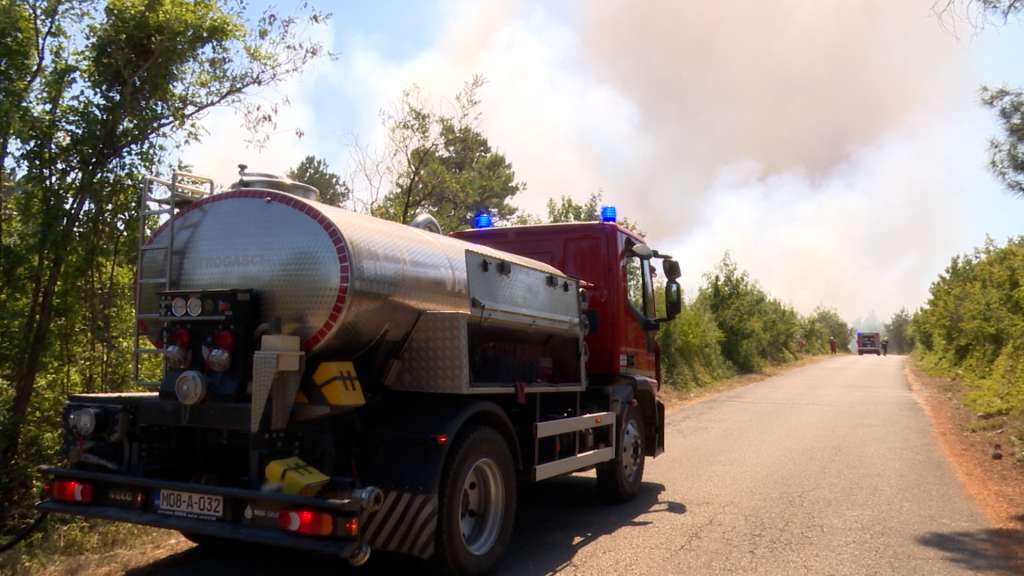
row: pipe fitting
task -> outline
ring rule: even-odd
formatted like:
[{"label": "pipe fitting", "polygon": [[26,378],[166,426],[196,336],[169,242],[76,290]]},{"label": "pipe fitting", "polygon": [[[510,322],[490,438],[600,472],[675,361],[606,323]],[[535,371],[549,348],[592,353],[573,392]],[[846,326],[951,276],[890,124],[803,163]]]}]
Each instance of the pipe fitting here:
[{"label": "pipe fitting", "polygon": [[356,489],[352,491],[351,496],[354,500],[358,501],[365,510],[369,512],[374,512],[380,510],[384,502],[384,494],[380,489],[372,486]]},{"label": "pipe fitting", "polygon": [[365,544],[361,544],[356,549],[351,556],[348,557],[348,561],[352,567],[357,567],[364,565],[370,559],[371,550],[369,546]]}]

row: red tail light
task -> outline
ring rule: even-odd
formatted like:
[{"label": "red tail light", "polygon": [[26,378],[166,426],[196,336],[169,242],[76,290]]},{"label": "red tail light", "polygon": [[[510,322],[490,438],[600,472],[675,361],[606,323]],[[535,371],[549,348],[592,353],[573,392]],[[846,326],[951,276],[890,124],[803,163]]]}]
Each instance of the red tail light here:
[{"label": "red tail light", "polygon": [[58,479],[53,481],[50,486],[50,496],[55,500],[64,502],[91,503],[93,498],[93,485],[72,480]]},{"label": "red tail light", "polygon": [[359,521],[358,517],[352,517],[347,520],[344,526],[344,533],[349,536],[353,537],[358,536],[359,532]]},{"label": "red tail light", "polygon": [[330,514],[309,510],[288,510],[279,512],[279,527],[283,530],[306,535],[325,536],[333,534],[334,530],[334,518]]}]

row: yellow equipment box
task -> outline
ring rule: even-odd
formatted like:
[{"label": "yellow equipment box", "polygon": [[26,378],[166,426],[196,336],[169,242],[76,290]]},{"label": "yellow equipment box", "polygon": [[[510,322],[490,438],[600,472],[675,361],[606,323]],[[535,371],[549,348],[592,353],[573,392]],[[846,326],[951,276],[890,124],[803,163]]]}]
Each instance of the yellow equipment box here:
[{"label": "yellow equipment box", "polygon": [[329,477],[323,474],[318,470],[296,457],[270,461],[266,467],[265,472],[267,482],[281,484],[283,493],[293,495],[313,496],[329,481]]}]

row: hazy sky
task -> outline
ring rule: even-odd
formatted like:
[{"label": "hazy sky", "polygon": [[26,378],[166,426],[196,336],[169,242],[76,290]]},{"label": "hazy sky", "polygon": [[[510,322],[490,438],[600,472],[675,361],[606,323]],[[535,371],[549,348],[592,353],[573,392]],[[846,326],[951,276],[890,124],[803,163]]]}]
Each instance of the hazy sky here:
[{"label": "hazy sky", "polygon": [[265,148],[248,148],[238,117],[226,110],[204,120],[210,136],[183,153],[183,160],[227,183],[241,161],[260,171],[284,171],[309,153],[325,158],[343,175],[350,170],[350,148],[355,140],[371,147],[381,139],[379,110],[395,103],[402,89],[415,83],[441,107],[474,72],[486,76],[480,128],[529,186],[516,200],[523,209],[543,215],[546,199],[567,193],[580,199],[597,190],[646,231],[651,245],[675,255],[683,264],[685,288],[691,291],[726,250],[772,294],[806,312],[818,305],[834,307],[850,320],[873,315],[884,319],[901,306],[916,307],[926,299],[928,286],[954,253],[972,250],[988,234],[1001,241],[1024,232],[1024,202],[1005,193],[986,170],[986,141],[998,131],[991,114],[977,104],[979,83],[1024,85],[1024,24],[1018,20],[976,32],[962,25],[954,34],[931,13],[932,0],[798,0],[700,2],[344,2],[319,4],[334,15],[330,26],[312,32],[337,55],[264,97],[289,99]]}]

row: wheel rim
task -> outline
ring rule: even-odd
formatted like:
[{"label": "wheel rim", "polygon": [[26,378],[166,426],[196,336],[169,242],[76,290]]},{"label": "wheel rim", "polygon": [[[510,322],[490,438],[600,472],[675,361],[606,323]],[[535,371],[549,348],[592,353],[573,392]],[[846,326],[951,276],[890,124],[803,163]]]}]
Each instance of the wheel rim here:
[{"label": "wheel rim", "polygon": [[504,481],[500,470],[496,462],[488,458],[482,458],[473,464],[465,478],[460,499],[460,530],[464,545],[469,552],[475,555],[482,555],[491,550],[497,540],[505,512]]},{"label": "wheel rim", "polygon": [[631,418],[626,424],[623,431],[622,452],[622,462],[625,477],[632,483],[643,458],[642,447],[642,439],[635,420]]}]

